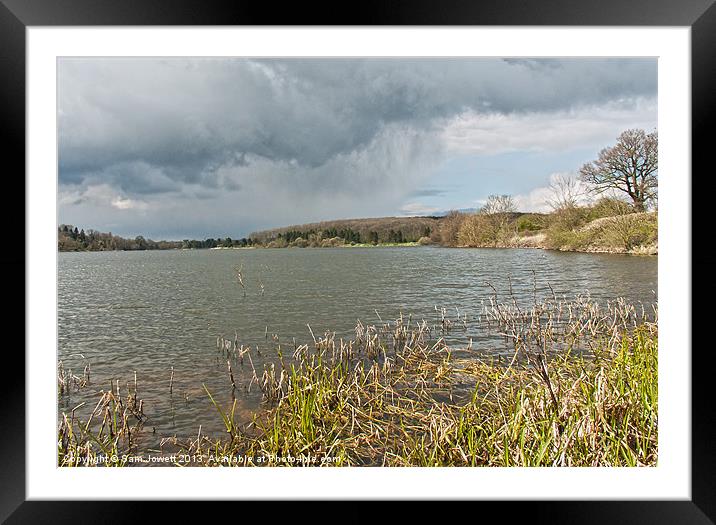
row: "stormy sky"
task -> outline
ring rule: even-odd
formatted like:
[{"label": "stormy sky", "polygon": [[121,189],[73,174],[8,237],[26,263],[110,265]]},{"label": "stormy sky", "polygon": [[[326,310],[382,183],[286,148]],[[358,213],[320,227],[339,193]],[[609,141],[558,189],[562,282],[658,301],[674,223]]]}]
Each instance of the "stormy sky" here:
[{"label": "stormy sky", "polygon": [[94,58],[63,58],[58,61],[59,222],[123,235],[167,239],[245,236],[258,229],[336,218],[431,214],[451,209],[476,208],[491,193],[514,194],[521,211],[542,210],[548,181],[559,173],[574,173],[627,128],[655,129],[657,124],[657,59],[492,59],[480,58],[398,59]]}]

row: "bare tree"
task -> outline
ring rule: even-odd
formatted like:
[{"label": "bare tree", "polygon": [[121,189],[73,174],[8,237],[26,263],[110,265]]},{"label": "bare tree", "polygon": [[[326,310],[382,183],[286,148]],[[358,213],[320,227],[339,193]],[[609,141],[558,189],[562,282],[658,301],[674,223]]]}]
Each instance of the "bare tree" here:
[{"label": "bare tree", "polygon": [[489,215],[504,214],[512,213],[516,211],[516,206],[511,195],[489,195],[485,203],[480,210],[481,213]]},{"label": "bare tree", "polygon": [[584,210],[579,207],[580,200],[584,198],[584,192],[583,183],[574,177],[566,174],[558,174],[552,176],[550,180],[550,194],[545,200],[546,204],[553,210],[550,219],[552,225],[564,230],[570,230],[579,226],[583,220],[584,214]]},{"label": "bare tree", "polygon": [[627,193],[633,202],[635,211],[640,212],[644,211],[648,202],[657,199],[658,153],[658,139],[656,131],[648,134],[642,129],[631,129],[623,132],[617,140],[617,144],[612,147],[603,149],[599,154],[598,159],[583,166],[580,171],[581,179],[593,186],[595,192],[601,193],[611,190]]},{"label": "bare tree", "polygon": [[512,217],[510,215],[516,211],[516,206],[513,198],[509,195],[489,195],[485,203],[480,210],[478,215],[488,219],[477,221],[482,224],[481,229],[487,226],[487,236],[492,239],[492,243],[496,244],[501,240],[509,236],[508,227]]},{"label": "bare tree", "polygon": [[545,201],[548,206],[554,211],[558,211],[577,207],[584,194],[580,181],[573,176],[565,174],[556,174],[551,177],[549,186],[550,194]]}]

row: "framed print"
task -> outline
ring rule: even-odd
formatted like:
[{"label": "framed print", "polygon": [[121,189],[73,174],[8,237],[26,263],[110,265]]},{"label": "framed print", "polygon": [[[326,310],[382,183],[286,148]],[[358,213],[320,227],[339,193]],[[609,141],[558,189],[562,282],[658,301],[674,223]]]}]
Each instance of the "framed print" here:
[{"label": "framed print", "polygon": [[[556,522],[713,523],[716,511],[709,383],[710,353],[692,337],[692,324],[708,311],[691,305],[693,229],[710,221],[692,218],[692,210],[707,210],[708,178],[690,176],[704,169],[706,133],[712,114],[715,8],[708,0],[683,6],[604,3],[446,4],[438,10],[423,2],[366,5],[350,19],[309,8],[272,13],[247,4],[225,7],[186,2],[144,4],[4,1],[2,9],[3,120],[11,165],[7,175],[26,196],[24,252],[13,246],[3,255],[7,274],[25,273],[25,360],[8,344],[7,393],[4,408],[2,518],[17,523],[40,519],[105,521],[125,513],[126,500],[463,500],[512,508]],[[20,314],[10,308],[6,330],[13,334]],[[8,208],[6,224],[14,233],[18,211]]]}]

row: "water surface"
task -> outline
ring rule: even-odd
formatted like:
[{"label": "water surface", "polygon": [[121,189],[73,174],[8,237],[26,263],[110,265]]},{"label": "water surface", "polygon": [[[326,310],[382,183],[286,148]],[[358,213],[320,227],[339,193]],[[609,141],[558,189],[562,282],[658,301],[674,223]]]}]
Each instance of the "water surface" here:
[{"label": "water surface", "polygon": [[[148,419],[144,429],[157,431],[144,439],[153,447],[160,436],[195,436],[200,424],[204,434],[220,433],[222,425],[201,386],[205,383],[219,402],[229,406],[233,397],[225,360],[216,352],[216,336],[239,337],[240,343],[259,347],[263,354],[253,356],[259,375],[267,359],[272,359],[273,335],[293,349],[292,339],[301,344],[312,340],[307,325],[318,335],[328,330],[349,338],[359,318],[364,324],[376,324],[401,315],[436,321],[435,307],[445,308],[450,317],[465,316],[473,320],[493,293],[489,283],[505,298],[511,281],[513,293],[523,304],[532,304],[536,276],[538,298],[554,293],[570,298],[587,292],[600,302],[621,297],[632,303],[654,303],[657,291],[657,259],[653,257],[570,253],[525,249],[452,249],[432,247],[378,248],[207,250],[60,253],[58,267],[58,359],[80,376],[85,363],[91,362],[91,384],[82,391],[60,398],[59,410],[68,410],[85,400],[93,406],[98,390],[108,390],[113,379],[123,386],[137,376]],[[467,330],[455,330],[447,337],[450,346],[461,347],[471,338],[475,351],[491,353],[507,351],[498,339],[470,325]],[[250,367],[234,369],[240,388],[236,395],[244,420],[260,405],[260,394],[255,384],[247,394],[241,387],[249,382]],[[174,370],[173,395],[168,396],[171,366]],[[240,268],[244,286],[238,282],[236,268]]]}]

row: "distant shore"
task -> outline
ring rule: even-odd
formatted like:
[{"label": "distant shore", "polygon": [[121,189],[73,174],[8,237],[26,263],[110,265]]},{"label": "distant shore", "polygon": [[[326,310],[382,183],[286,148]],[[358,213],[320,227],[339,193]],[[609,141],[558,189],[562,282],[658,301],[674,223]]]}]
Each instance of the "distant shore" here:
[{"label": "distant shore", "polygon": [[[658,255],[658,244],[656,243],[646,246],[640,246],[627,250],[606,246],[591,246],[579,249],[571,249],[567,248],[561,249],[548,247],[545,234],[537,234],[532,236],[515,237],[508,243],[501,243],[496,245],[472,247],[468,246],[454,246],[450,248],[472,249],[476,248],[485,249],[493,248],[498,249],[537,249],[570,252],[602,254],[621,254],[654,256]],[[436,244],[422,244],[415,242],[408,243],[372,244],[361,243],[332,246],[338,248],[384,248],[407,247],[421,247],[425,246],[442,247]],[[254,246],[250,247],[216,247],[209,250],[251,250],[264,248],[269,249],[283,249],[275,247]],[[282,248],[298,248],[293,245]]]},{"label": "distant shore", "polygon": [[[549,246],[546,240],[546,234],[538,233],[533,235],[515,236],[509,242],[492,245],[476,246],[466,246],[458,245],[446,247],[452,248],[472,249],[476,248],[485,249],[495,248],[500,249],[537,249],[570,252],[602,254],[612,254],[654,256],[658,256],[658,243],[637,246],[628,250],[619,247],[591,245],[584,247],[570,247],[554,248]],[[72,252],[123,251],[167,251],[174,250],[178,251],[211,250],[242,250],[298,248],[294,246],[285,246],[280,248],[275,246],[245,246],[221,247],[208,248],[165,248],[153,250],[90,250],[86,249],[58,250],[65,253]],[[384,243],[376,244],[360,243],[329,246],[335,248],[382,248],[413,247],[417,248],[426,246],[433,247],[445,247],[438,244],[421,244],[417,242],[409,242],[407,243]],[[316,248],[326,248],[324,247],[312,247]]]},{"label": "distant shore", "polygon": [[577,207],[548,214],[529,213],[473,214],[455,212],[443,217],[423,217],[344,220],[287,227],[255,233],[240,239],[225,238],[176,241],[154,241],[139,236],[131,240],[90,230],[86,232],[64,224],[58,231],[58,251],[120,251],[186,249],[252,249],[256,248],[397,247],[437,246],[467,248],[530,248],[589,253],[602,253],[644,255],[658,255],[658,221],[656,212],[619,213],[605,206]]}]

